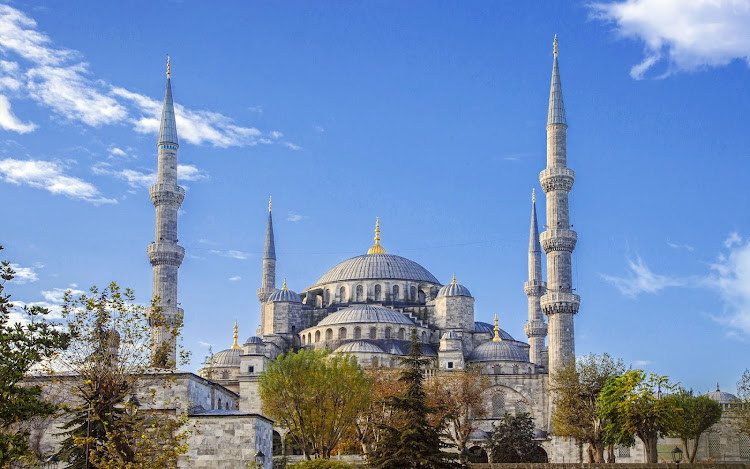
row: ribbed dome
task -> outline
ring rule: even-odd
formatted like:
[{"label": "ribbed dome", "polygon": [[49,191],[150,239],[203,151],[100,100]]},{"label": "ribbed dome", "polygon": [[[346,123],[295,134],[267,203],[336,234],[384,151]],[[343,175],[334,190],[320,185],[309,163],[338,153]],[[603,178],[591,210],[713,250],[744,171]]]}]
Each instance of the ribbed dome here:
[{"label": "ribbed dome", "polygon": [[291,290],[287,289],[280,289],[282,290],[277,290],[273,293],[272,293],[268,299],[269,302],[290,302],[301,303],[301,299],[299,295],[295,292]]},{"label": "ribbed dome", "polygon": [[351,323],[388,323],[403,324],[411,326],[415,325],[413,321],[405,315],[397,311],[382,307],[366,305],[353,305],[331,314],[319,322],[316,326],[337,325]]},{"label": "ribbed dome", "polygon": [[712,392],[707,392],[706,396],[722,404],[731,404],[736,402],[738,398],[734,395],[730,393],[726,392],[720,391],[718,384],[717,385],[716,390]]},{"label": "ribbed dome", "polygon": [[[488,323],[482,322],[475,322],[474,333],[490,333],[494,338],[494,326]],[[499,337],[504,340],[516,341],[509,333],[508,333],[502,329],[499,329]]]},{"label": "ribbed dome", "polygon": [[248,337],[244,344],[246,345],[253,344],[262,344],[264,343],[262,339],[256,336],[250,336],[252,337]]},{"label": "ribbed dome", "polygon": [[510,361],[529,362],[526,355],[515,343],[503,340],[501,341],[490,341],[480,345],[471,353],[468,362],[506,361]]},{"label": "ribbed dome", "polygon": [[240,367],[240,357],[241,349],[227,349],[219,352],[210,357],[206,364],[207,367]]},{"label": "ribbed dome", "polygon": [[472,296],[468,288],[460,284],[455,283],[451,283],[442,287],[438,292],[437,297],[461,296],[465,296],[470,297]]},{"label": "ribbed dome", "polygon": [[348,280],[375,279],[391,279],[400,280],[423,281],[438,284],[438,280],[428,271],[423,267],[415,262],[400,256],[389,254],[367,254],[346,260],[333,267],[318,280],[316,285]]},{"label": "ribbed dome", "polygon": [[354,341],[342,345],[335,350],[334,353],[384,353],[384,351],[379,347],[375,345],[368,342],[362,341]]}]

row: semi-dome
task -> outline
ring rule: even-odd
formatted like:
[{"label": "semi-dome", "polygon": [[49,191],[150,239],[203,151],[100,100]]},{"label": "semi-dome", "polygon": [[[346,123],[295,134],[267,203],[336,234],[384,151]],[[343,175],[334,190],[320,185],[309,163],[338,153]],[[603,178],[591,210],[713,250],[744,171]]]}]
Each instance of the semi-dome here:
[{"label": "semi-dome", "polygon": [[342,345],[335,350],[334,353],[384,353],[384,351],[379,347],[371,343],[364,341],[354,341]]},{"label": "semi-dome", "polygon": [[404,257],[385,253],[368,254],[348,259],[335,266],[317,280],[316,285],[352,280],[381,279],[420,281],[439,284],[438,280],[426,269],[417,263]]},{"label": "semi-dome", "polygon": [[736,402],[738,398],[734,395],[730,393],[726,392],[720,391],[718,383],[717,382],[716,390],[708,393],[705,395],[715,401],[719,402],[721,404],[731,404]]},{"label": "semi-dome", "polygon": [[471,353],[468,362],[508,361],[528,362],[527,355],[516,344],[509,341],[502,340],[500,341],[490,341],[480,345]]},{"label": "semi-dome", "polygon": [[240,367],[240,357],[241,349],[227,349],[216,353],[209,358],[206,364],[207,367]]},{"label": "semi-dome", "polygon": [[438,292],[437,297],[465,296],[470,297],[472,296],[468,288],[460,284],[456,283],[455,274],[451,283],[442,287]]},{"label": "semi-dome", "polygon": [[[475,322],[474,333],[488,333],[494,335],[494,326],[491,324],[483,322]],[[498,332],[499,336],[502,340],[506,340],[515,341],[515,339],[508,333],[502,329],[499,329]]]},{"label": "semi-dome", "polygon": [[301,299],[299,295],[295,292],[287,288],[285,278],[283,286],[281,290],[277,290],[272,293],[268,299],[269,302],[288,302],[301,303]]},{"label": "semi-dome", "polygon": [[412,326],[416,326],[412,320],[402,313],[388,308],[368,305],[353,305],[331,314],[319,322],[316,326],[337,325],[351,323],[387,323],[402,324]]},{"label": "semi-dome", "polygon": [[252,337],[248,337],[244,344],[246,345],[255,344],[262,344],[264,343],[262,339],[260,337],[254,336],[250,336]]}]

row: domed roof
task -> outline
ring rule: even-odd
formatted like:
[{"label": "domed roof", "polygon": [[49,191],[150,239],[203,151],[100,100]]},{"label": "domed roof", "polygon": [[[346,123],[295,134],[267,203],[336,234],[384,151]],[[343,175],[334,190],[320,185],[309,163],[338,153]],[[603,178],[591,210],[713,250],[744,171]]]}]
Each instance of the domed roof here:
[{"label": "domed roof", "polygon": [[365,341],[354,341],[342,345],[335,350],[334,353],[385,353],[380,347]]},{"label": "domed roof", "polygon": [[480,345],[474,349],[467,362],[507,361],[513,361],[528,362],[527,356],[516,344],[509,341],[502,340],[500,341],[490,341]]},{"label": "domed roof", "polygon": [[269,297],[268,300],[270,302],[290,302],[301,303],[301,299],[299,295],[295,292],[287,288],[285,279],[282,289],[274,291]]},{"label": "domed roof", "polygon": [[403,324],[412,326],[416,325],[411,319],[402,313],[394,310],[378,306],[364,305],[353,305],[331,314],[319,322],[316,326],[337,325],[351,323],[388,323]]},{"label": "domed roof", "polygon": [[206,364],[207,367],[240,367],[240,357],[241,349],[227,349],[216,353],[210,357]]},{"label": "domed roof", "polygon": [[[488,333],[494,335],[494,326],[491,324],[483,322],[475,322],[474,332],[479,333]],[[503,330],[499,328],[499,337],[504,340],[516,341],[510,334]]]},{"label": "domed roof", "polygon": [[244,344],[246,345],[253,344],[263,344],[264,342],[262,339],[256,336],[250,336],[252,337],[248,337]]},{"label": "domed roof", "polygon": [[423,267],[415,262],[400,256],[384,253],[368,254],[351,258],[342,262],[335,266],[317,280],[316,285],[349,280],[378,279],[387,279],[421,281],[438,284],[438,280],[428,271]]},{"label": "domed roof", "polygon": [[737,402],[737,397],[731,393],[720,391],[718,383],[717,382],[716,390],[712,392],[709,392],[705,395],[713,400],[718,402],[722,404],[731,404]]},{"label": "domed roof", "polygon": [[453,279],[451,283],[442,287],[438,292],[437,297],[454,296],[465,296],[470,297],[472,296],[469,290],[464,286],[457,283],[456,284],[455,275],[454,273]]}]

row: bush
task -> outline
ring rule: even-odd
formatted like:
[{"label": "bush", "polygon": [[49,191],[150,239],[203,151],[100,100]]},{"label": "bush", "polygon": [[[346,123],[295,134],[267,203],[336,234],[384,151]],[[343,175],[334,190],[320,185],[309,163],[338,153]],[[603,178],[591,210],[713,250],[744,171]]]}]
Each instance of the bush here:
[{"label": "bush", "polygon": [[287,466],[287,469],[350,469],[354,467],[350,464],[346,462],[322,459],[314,459],[316,460],[303,461]]}]

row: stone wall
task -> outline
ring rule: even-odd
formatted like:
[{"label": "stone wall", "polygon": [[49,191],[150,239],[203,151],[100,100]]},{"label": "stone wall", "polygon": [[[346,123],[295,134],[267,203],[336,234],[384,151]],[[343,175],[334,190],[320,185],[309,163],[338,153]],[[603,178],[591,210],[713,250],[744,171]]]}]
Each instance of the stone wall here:
[{"label": "stone wall", "polygon": [[194,422],[197,431],[192,434],[187,442],[189,449],[187,454],[180,458],[178,468],[205,468],[220,469],[247,468],[254,461],[258,452],[262,452],[265,456],[264,469],[272,469],[272,422],[262,416],[249,414],[241,415],[234,415],[201,415],[190,419]]},{"label": "stone wall", "polygon": [[[496,463],[494,464],[470,464],[471,469],[580,469],[585,467],[587,469],[679,469],[711,469],[726,469],[727,465],[719,463],[681,464],[669,463],[654,464],[642,463],[593,464],[557,463]],[[731,464],[731,469],[750,469],[750,464]]]}]

